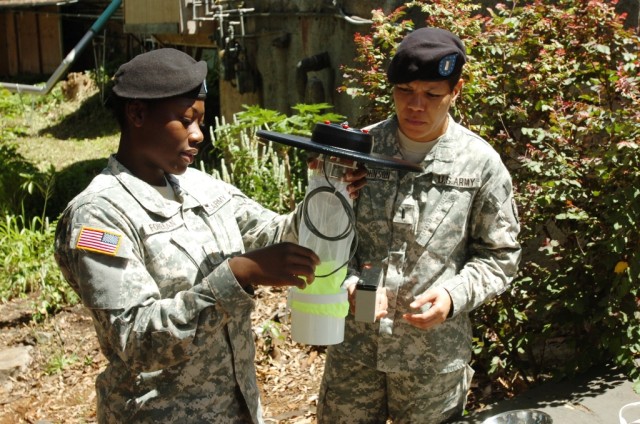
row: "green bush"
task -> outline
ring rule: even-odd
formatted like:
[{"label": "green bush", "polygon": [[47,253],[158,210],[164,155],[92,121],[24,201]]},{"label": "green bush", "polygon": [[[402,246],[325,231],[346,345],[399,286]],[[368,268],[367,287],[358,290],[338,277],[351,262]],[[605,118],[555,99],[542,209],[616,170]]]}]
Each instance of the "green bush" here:
[{"label": "green bush", "polygon": [[292,108],[298,112],[289,117],[278,112],[254,106],[245,107],[245,111],[236,114],[232,123],[216,122],[216,129],[212,133],[215,151],[213,159],[203,164],[203,169],[211,169],[212,175],[234,185],[260,203],[279,213],[290,211],[304,197],[307,174],[306,157],[303,151],[282,145],[261,140],[256,137],[256,130],[263,129],[305,136],[309,136],[316,122],[345,120],[343,116],[323,111],[331,107],[327,104],[306,105],[298,104]]},{"label": "green bush", "polygon": [[33,175],[38,173],[36,167],[19,154],[14,143],[4,139],[0,139],[0,162],[3,164],[0,167],[0,214],[11,213],[17,213],[21,210],[28,195],[21,187],[25,182],[25,175]]},{"label": "green bush", "polygon": [[4,220],[0,222],[0,255],[3,259],[0,263],[0,301],[4,302],[13,298],[33,295],[35,302],[33,315],[34,319],[41,319],[67,305],[78,303],[78,298],[64,279],[53,257],[55,225],[51,225],[46,221],[35,218],[27,222],[23,216],[5,215]]},{"label": "green bush", "polygon": [[[640,37],[624,27],[612,4],[597,0],[538,1],[500,5],[483,16],[475,15],[478,8],[466,1],[440,0],[432,2],[412,1],[388,15],[374,10],[372,33],[355,35],[358,48],[357,65],[343,69],[346,76],[342,91],[354,96],[367,96],[369,101],[362,124],[376,122],[392,113],[390,91],[385,79],[385,69],[402,35],[415,26],[439,26],[453,31],[465,41],[469,58],[462,98],[456,102],[454,116],[493,144],[511,171],[521,215],[523,254],[521,269],[509,292],[475,311],[476,367],[513,384],[532,384],[550,377],[561,377],[581,372],[597,364],[612,363],[637,380],[640,373],[635,363],[640,351],[640,187],[640,58]],[[584,355],[584,346],[590,346],[590,355]]]},{"label": "green bush", "polygon": [[[523,222],[522,242],[526,248],[521,277],[514,285],[515,308],[526,313],[526,320],[511,318],[509,324],[515,334],[505,338],[505,347],[518,354],[534,379],[547,372],[563,375],[581,371],[597,363],[612,361],[637,379],[640,374],[634,362],[640,351],[640,323],[638,314],[640,263],[640,205],[639,201],[640,163],[639,59],[640,37],[623,28],[621,16],[616,15],[612,3],[570,0],[550,3],[539,2],[511,9],[497,7],[474,49],[488,73],[472,82],[477,95],[468,105],[469,120],[511,160]],[[564,351],[558,357],[550,348],[560,340]],[[584,345],[592,346],[591,355],[584,355]]]}]

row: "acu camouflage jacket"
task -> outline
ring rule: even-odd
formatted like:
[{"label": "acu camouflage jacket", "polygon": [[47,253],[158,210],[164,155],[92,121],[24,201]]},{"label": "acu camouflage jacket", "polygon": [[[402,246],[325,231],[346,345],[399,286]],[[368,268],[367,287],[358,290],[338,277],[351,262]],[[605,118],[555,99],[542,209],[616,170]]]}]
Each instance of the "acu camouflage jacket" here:
[{"label": "acu camouflage jacket", "polygon": [[100,423],[146,422],[151,423],[199,422],[216,423],[263,422],[254,365],[254,345],[250,316],[255,303],[238,283],[227,264],[230,256],[289,237],[297,237],[297,215],[279,216],[249,199],[234,187],[191,168],[183,176],[167,176],[179,201],[169,202],[152,187],[134,176],[112,156],[107,168],[69,204],[59,222],[56,241],[56,258],[62,271],[91,313],[101,348],[109,363],[96,382],[98,397],[98,419]]},{"label": "acu camouflage jacket", "polygon": [[[369,324],[354,321],[352,316],[347,317],[344,343],[332,347],[352,356],[354,360],[383,371],[415,371],[427,374],[449,372],[464,367],[471,358],[471,329],[469,312],[494,296],[506,290],[517,271],[521,250],[517,238],[519,225],[512,193],[511,177],[496,151],[486,141],[450,119],[448,129],[422,163],[424,173],[408,173],[384,170],[369,170],[368,182],[355,203],[359,244],[353,267],[357,272],[366,262],[383,267],[389,298],[388,316],[377,323]],[[437,285],[446,288],[453,299],[453,315],[438,327],[424,331],[411,326],[402,319],[402,315],[410,311],[409,305],[416,296]],[[397,139],[398,121],[394,118],[372,126],[369,131],[374,137],[374,151],[383,154],[400,156]]]}]

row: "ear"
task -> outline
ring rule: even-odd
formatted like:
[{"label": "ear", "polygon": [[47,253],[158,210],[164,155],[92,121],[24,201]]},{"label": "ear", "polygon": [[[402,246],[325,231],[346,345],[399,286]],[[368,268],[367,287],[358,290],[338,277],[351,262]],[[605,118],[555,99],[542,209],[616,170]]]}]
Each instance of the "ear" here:
[{"label": "ear", "polygon": [[454,87],[453,90],[452,102],[456,102],[455,101],[458,97],[461,91],[464,84],[464,80],[462,78],[458,80],[458,81]]},{"label": "ear", "polygon": [[144,123],[145,119],[148,114],[148,106],[146,103],[139,100],[131,100],[126,104],[125,109],[125,115],[128,121],[132,126],[137,127],[141,127]]}]

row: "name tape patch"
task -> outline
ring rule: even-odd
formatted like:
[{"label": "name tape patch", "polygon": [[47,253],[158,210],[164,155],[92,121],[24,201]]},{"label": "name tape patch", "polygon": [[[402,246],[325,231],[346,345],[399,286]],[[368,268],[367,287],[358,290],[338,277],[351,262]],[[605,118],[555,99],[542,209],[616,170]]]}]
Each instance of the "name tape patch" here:
[{"label": "name tape patch", "polygon": [[391,171],[386,169],[384,169],[368,168],[366,178],[369,180],[382,180],[389,181],[391,178]]},{"label": "name tape patch", "polygon": [[460,175],[455,176],[445,175],[439,175],[435,174],[433,178],[433,183],[440,185],[444,185],[465,188],[476,188],[480,186],[480,178],[477,176],[466,175],[468,176]]}]

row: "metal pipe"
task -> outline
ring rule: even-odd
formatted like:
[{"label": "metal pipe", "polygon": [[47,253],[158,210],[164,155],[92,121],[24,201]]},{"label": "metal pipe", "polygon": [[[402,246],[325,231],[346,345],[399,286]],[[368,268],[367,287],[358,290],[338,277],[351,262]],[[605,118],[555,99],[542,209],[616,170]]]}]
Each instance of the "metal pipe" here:
[{"label": "metal pipe", "polygon": [[12,92],[42,95],[48,94],[55,85],[66,73],[77,57],[98,32],[103,28],[109,19],[121,5],[122,0],[113,0],[91,27],[90,29],[66,56],[63,61],[49,78],[44,86],[30,85],[0,82],[0,87],[5,88]]}]

